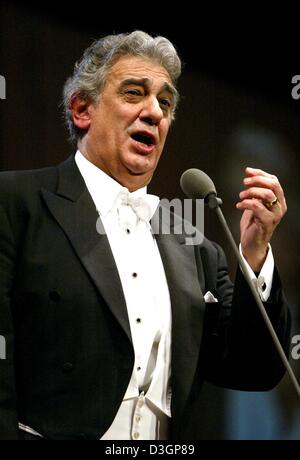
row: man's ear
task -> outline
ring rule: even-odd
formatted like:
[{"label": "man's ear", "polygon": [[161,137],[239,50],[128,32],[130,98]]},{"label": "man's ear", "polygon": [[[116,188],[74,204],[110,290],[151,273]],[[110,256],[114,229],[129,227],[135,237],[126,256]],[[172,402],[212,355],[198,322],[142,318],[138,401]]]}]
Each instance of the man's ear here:
[{"label": "man's ear", "polygon": [[72,113],[73,121],[76,126],[77,127],[83,130],[88,130],[91,120],[89,108],[91,103],[83,99],[78,96],[76,96],[71,100],[70,104],[70,108]]}]

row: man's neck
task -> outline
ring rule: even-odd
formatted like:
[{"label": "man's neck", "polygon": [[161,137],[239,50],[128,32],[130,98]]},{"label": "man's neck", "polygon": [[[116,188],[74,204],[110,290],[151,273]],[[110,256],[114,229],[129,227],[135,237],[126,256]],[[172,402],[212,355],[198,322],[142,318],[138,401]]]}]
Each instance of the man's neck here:
[{"label": "man's neck", "polygon": [[110,171],[107,170],[101,163],[96,161],[89,155],[84,146],[79,143],[78,145],[78,149],[85,158],[91,163],[101,170],[106,174],[111,177],[121,185],[126,188],[131,192],[133,192],[144,187],[148,185],[151,179],[147,178],[147,180],[140,175],[134,175],[129,170],[127,176],[122,177],[122,181],[120,181],[118,177],[113,176]]}]

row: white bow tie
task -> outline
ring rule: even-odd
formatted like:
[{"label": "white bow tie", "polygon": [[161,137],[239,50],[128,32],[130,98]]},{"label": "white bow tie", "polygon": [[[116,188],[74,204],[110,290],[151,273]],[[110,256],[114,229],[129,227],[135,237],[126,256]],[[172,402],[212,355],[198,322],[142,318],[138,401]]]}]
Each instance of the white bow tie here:
[{"label": "white bow tie", "polygon": [[130,207],[134,212],[137,219],[140,219],[148,223],[153,216],[155,212],[159,202],[159,198],[154,195],[147,194],[139,196],[133,196],[124,186],[120,191],[116,199],[116,205],[120,213],[122,205]]}]

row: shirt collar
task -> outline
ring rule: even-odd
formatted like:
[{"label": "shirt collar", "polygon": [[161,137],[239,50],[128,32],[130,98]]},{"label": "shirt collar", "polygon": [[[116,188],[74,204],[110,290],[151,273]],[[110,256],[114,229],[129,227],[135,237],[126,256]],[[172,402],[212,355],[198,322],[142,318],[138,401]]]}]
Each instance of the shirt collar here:
[{"label": "shirt collar", "polygon": [[[124,187],[103,171],[88,160],[85,157],[78,149],[75,155],[75,161],[84,180],[88,190],[94,202],[99,213],[104,216],[112,209],[117,196]],[[147,194],[147,187],[145,186],[131,193],[132,196],[137,197],[142,196]],[[156,206],[158,205],[159,198],[155,197],[157,201]]]}]

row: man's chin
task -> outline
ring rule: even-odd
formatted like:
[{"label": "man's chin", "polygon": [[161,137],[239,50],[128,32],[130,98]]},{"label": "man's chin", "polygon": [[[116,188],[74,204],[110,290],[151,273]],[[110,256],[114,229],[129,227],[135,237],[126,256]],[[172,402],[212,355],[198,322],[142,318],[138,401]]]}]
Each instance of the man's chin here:
[{"label": "man's chin", "polygon": [[132,175],[139,176],[152,176],[155,169],[154,165],[148,161],[149,162],[143,161],[136,161],[132,162],[128,162],[126,166],[127,171]]},{"label": "man's chin", "polygon": [[153,169],[145,169],[130,166],[126,168],[126,173],[122,175],[122,181],[123,185],[124,185],[132,191],[143,187],[148,185],[152,178],[154,171]]},{"label": "man's chin", "polygon": [[128,168],[128,173],[132,176],[140,176],[138,177],[144,176],[146,177],[150,175],[151,177],[153,173],[148,171],[141,170],[137,168]]}]

